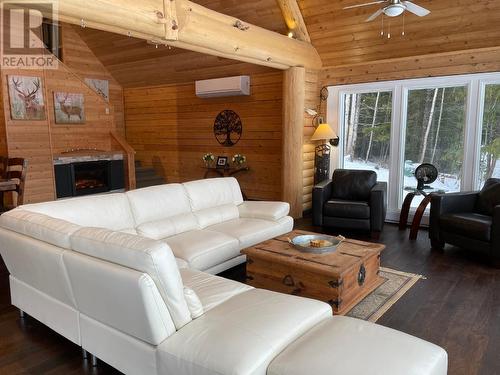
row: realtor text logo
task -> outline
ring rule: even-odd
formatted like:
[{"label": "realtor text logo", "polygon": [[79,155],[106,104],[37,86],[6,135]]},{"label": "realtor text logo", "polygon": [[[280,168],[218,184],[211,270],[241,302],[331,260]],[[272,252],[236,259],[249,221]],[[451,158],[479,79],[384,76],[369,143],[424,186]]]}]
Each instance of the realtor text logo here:
[{"label": "realtor text logo", "polygon": [[6,1],[2,2],[0,10],[1,12],[1,49],[0,53],[1,59],[1,67],[5,69],[56,69],[58,61],[47,49],[47,44],[51,44],[53,37],[52,32],[53,28],[47,27],[44,23],[44,17],[51,22],[55,22],[55,5],[52,1],[46,2],[42,1],[35,2],[13,2]]}]

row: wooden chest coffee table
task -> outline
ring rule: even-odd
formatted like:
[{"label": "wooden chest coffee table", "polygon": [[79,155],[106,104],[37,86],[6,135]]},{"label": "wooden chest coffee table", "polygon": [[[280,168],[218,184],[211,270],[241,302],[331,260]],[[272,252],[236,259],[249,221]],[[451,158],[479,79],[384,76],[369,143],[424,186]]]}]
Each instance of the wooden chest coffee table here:
[{"label": "wooden chest coffee table", "polygon": [[246,268],[248,283],[255,287],[317,299],[327,302],[332,306],[334,313],[341,315],[346,313],[362,299],[381,284],[385,280],[379,276],[380,254],[385,245],[347,239],[341,243],[336,252],[323,254],[304,253],[297,250],[289,244],[288,239],[303,234],[315,234],[310,232],[296,230],[281,236],[240,251],[247,256]]}]

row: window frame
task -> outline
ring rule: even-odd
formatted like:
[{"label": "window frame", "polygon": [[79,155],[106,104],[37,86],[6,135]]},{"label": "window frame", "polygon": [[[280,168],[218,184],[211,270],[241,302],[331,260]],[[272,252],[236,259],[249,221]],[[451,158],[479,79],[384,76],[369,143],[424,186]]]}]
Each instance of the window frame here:
[{"label": "window frame", "polygon": [[339,147],[335,148],[331,154],[331,170],[342,167],[344,159],[344,96],[350,94],[385,92],[392,91],[392,107],[390,153],[390,165],[389,172],[391,184],[388,193],[388,221],[398,221],[402,200],[402,192],[405,134],[407,116],[409,90],[464,86],[467,92],[466,97],[464,135],[464,155],[462,171],[461,191],[470,191],[479,189],[479,169],[485,93],[486,86],[492,84],[500,84],[500,72],[493,73],[485,73],[397,80],[333,86],[328,86],[327,121],[337,133],[340,139]]}]

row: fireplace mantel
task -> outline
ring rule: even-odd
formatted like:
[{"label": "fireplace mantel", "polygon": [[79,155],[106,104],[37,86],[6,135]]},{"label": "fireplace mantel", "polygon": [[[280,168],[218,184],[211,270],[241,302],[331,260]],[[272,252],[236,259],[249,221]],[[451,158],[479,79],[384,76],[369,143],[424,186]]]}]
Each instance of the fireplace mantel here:
[{"label": "fireplace mantel", "polygon": [[91,152],[87,151],[85,152],[77,152],[69,154],[70,153],[61,154],[54,157],[53,160],[54,165],[60,165],[76,163],[82,162],[101,161],[120,160],[124,160],[124,154],[120,152]]}]

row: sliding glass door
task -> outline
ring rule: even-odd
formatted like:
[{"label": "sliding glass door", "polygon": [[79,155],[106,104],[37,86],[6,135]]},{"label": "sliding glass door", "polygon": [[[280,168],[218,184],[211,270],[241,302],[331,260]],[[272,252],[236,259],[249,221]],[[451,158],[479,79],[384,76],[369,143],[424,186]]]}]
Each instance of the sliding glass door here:
[{"label": "sliding glass door", "polygon": [[[438,179],[429,186],[432,191],[453,192],[480,189],[488,177],[500,177],[500,73],[480,74],[429,78],[329,87],[327,120],[337,131],[341,139],[337,154],[332,161],[332,166],[353,169],[367,169],[377,171],[379,181],[388,181],[388,219],[397,220],[403,200],[409,190],[416,189],[417,183],[414,173],[416,167],[424,163],[434,164],[438,171]],[[417,206],[422,198],[415,198],[411,206]]]}]

